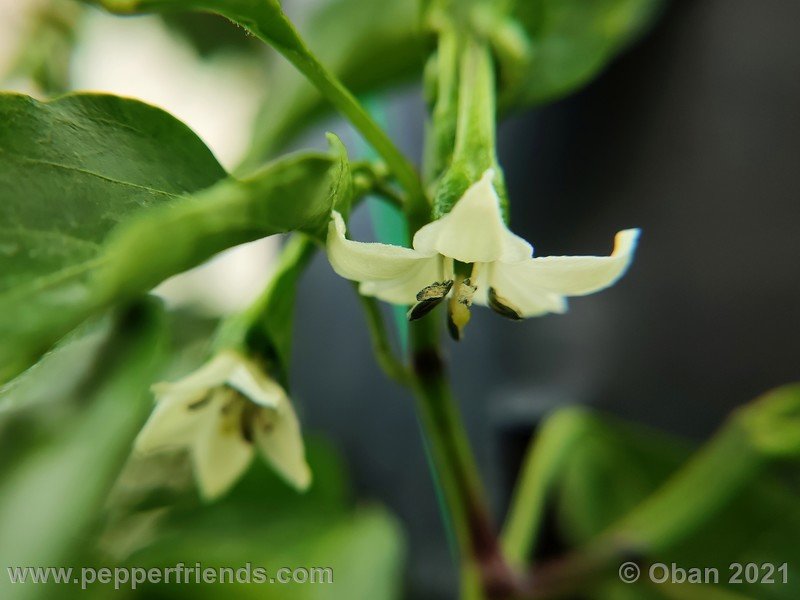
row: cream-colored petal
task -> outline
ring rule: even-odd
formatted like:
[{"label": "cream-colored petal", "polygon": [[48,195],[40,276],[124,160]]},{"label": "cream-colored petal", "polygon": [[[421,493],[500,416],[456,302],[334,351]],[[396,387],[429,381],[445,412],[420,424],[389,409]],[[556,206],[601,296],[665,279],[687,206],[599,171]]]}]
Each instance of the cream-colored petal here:
[{"label": "cream-colored petal", "polygon": [[515,266],[515,275],[520,285],[533,287],[568,296],[575,296],[589,294],[610,286],[622,276],[631,262],[639,234],[639,229],[630,229],[616,233],[614,249],[609,257],[589,256],[559,256],[536,258],[526,261],[519,266]]},{"label": "cream-colored petal", "polygon": [[433,258],[432,254],[426,255],[409,248],[379,243],[367,243],[348,240],[345,236],[346,229],[342,216],[334,210],[327,237],[327,250],[328,258],[335,272],[344,278],[359,282],[376,281],[404,281],[420,268],[420,262],[429,261]]},{"label": "cream-colored petal", "polygon": [[[201,405],[204,392],[192,395],[170,394],[160,398],[149,418],[135,440],[134,447],[135,451],[142,454],[150,453],[172,448],[187,446],[192,442],[197,432],[198,425],[208,407]],[[189,408],[197,403],[197,408]]]},{"label": "cream-colored petal", "polygon": [[282,387],[276,382],[265,375],[257,365],[242,357],[240,362],[235,366],[227,378],[226,383],[241,393],[248,399],[261,406],[275,408],[285,399],[286,395]]},{"label": "cream-colored petal", "polygon": [[523,318],[538,316],[549,313],[562,313],[566,311],[567,305],[563,297],[544,288],[533,285],[529,280],[525,279],[524,262],[510,264],[502,263],[494,263],[486,266],[478,279],[478,288],[474,301],[482,305],[488,305],[488,293],[490,287],[494,288],[496,293],[513,309]]},{"label": "cream-colored petal", "polygon": [[480,180],[469,187],[462,197],[458,200],[449,213],[419,229],[413,240],[414,249],[425,254],[437,253],[466,263],[502,261],[520,261],[531,257],[533,249],[528,242],[512,233],[503,221],[498,198],[492,183],[494,171],[489,169]]},{"label": "cream-colored petal", "polygon": [[280,476],[298,490],[303,491],[309,487],[312,477],[310,469],[306,461],[303,441],[299,422],[291,404],[288,400],[281,403],[276,412],[266,408],[256,421],[254,432],[254,440],[262,454]]},{"label": "cream-colored petal", "polygon": [[254,452],[252,444],[243,439],[240,425],[241,406],[233,407],[233,414],[224,411],[231,411],[231,406],[223,401],[215,399],[212,405],[204,415],[192,447],[192,460],[195,474],[203,499],[214,500],[226,492],[241,476],[250,464]]},{"label": "cream-colored petal", "polygon": [[237,390],[254,402],[263,406],[276,407],[285,394],[282,388],[275,382],[264,374],[258,365],[235,351],[231,350],[223,350],[215,355],[211,360],[189,375],[175,382],[155,384],[152,389],[159,396],[194,396],[205,393],[226,384]]},{"label": "cream-colored petal", "polygon": [[442,281],[442,262],[441,257],[435,256],[426,260],[418,261],[418,265],[409,271],[406,277],[392,280],[380,281],[365,281],[359,286],[360,293],[366,296],[373,296],[387,302],[397,304],[413,304],[416,300],[416,296],[419,291],[437,281]]},{"label": "cream-colored petal", "polygon": [[165,396],[169,394],[192,395],[202,391],[211,389],[224,383],[240,362],[240,356],[234,352],[220,352],[202,366],[185,377],[175,382],[165,382],[156,384],[151,388],[158,396]]}]

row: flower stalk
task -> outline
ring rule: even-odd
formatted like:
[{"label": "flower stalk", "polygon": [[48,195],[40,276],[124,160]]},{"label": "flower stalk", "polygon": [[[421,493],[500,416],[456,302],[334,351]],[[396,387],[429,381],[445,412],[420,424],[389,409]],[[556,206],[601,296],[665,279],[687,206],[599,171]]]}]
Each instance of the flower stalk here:
[{"label": "flower stalk", "polygon": [[439,348],[439,333],[433,318],[429,317],[412,323],[411,331],[413,381],[412,385],[423,433],[430,448],[437,481],[441,487],[447,513],[445,517],[452,527],[458,548],[461,573],[462,598],[506,598],[516,587],[515,578],[502,556],[482,482],[459,411],[452,394]]}]

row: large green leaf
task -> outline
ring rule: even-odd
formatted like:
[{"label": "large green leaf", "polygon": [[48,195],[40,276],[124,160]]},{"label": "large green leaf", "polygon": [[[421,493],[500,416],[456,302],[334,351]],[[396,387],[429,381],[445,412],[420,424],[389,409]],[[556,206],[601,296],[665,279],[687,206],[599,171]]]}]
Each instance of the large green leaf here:
[{"label": "large green leaf", "polygon": [[0,382],[23,370],[55,341],[93,313],[115,302],[146,291],[167,277],[201,263],[223,249],[272,234],[298,229],[321,236],[334,203],[349,203],[350,179],[343,147],[336,142],[333,154],[311,153],[287,157],[242,180],[227,176],[201,141],[181,123],[160,110],[132,100],[100,95],[72,95],[44,104],[22,95],[1,95],[0,106],[0,185],[2,226],[0,241]]},{"label": "large green leaf", "polygon": [[[159,306],[154,303],[141,303],[127,310],[117,322],[113,339],[96,366],[95,375],[82,386],[80,400],[85,409],[60,420],[56,434],[45,443],[37,445],[6,472],[0,487],[0,563],[4,566],[45,566],[74,564],[76,552],[83,548],[86,535],[98,519],[105,497],[127,456],[133,439],[151,407],[149,387],[163,363],[163,321]],[[11,585],[5,573],[0,579],[0,597],[16,600],[48,596],[35,585]],[[71,394],[51,381],[53,395]]]},{"label": "large green leaf", "polygon": [[68,95],[47,104],[22,95],[5,94],[0,97],[0,237],[0,292],[94,258],[100,245],[114,226],[136,211],[175,200],[179,195],[205,189],[226,176],[225,172],[199,138],[177,120],[160,110],[142,103],[104,95]]},{"label": "large green leaf", "polygon": [[501,104],[505,107],[519,107],[551,101],[578,89],[598,74],[624,47],[650,24],[664,4],[662,0],[516,0],[511,14],[521,26],[529,43],[526,60],[518,56],[512,62],[506,63],[503,74]]}]

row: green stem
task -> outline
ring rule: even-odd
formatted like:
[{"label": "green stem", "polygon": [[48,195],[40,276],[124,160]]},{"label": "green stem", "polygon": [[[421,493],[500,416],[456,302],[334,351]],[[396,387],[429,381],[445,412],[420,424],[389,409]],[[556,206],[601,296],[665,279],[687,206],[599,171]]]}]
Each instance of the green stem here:
[{"label": "green stem", "polygon": [[434,319],[430,316],[412,323],[411,338],[414,378],[413,385],[424,436],[430,448],[436,479],[441,485],[448,519],[454,532],[459,552],[463,598],[484,598],[505,597],[515,589],[515,581],[502,556],[478,471],[460,415],[452,395],[438,347],[438,337]]},{"label": "green stem", "polygon": [[404,364],[397,358],[389,340],[389,336],[377,301],[372,297],[363,296],[357,291],[357,283],[355,286],[366,317],[374,354],[379,365],[387,376],[401,385],[410,385],[410,373]]},{"label": "green stem", "polygon": [[373,194],[401,211],[406,205],[404,196],[390,184],[390,174],[383,163],[375,163],[371,161],[352,161],[350,165],[355,187],[354,195],[360,199],[364,196]]},{"label": "green stem", "polygon": [[295,39],[292,46],[277,43],[267,37],[262,37],[266,42],[271,44],[318,88],[324,97],[340,111],[384,159],[398,181],[408,194],[407,211],[417,219],[427,222],[430,217],[430,207],[415,168],[347,88],[328,70],[324,67],[308,49],[301,37],[287,19],[287,23]]}]

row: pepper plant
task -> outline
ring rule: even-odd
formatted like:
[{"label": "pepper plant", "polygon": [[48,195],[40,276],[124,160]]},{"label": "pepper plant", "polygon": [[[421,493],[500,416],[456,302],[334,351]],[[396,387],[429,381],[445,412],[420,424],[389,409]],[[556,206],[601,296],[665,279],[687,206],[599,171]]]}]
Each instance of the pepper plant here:
[{"label": "pepper plant", "polygon": [[[224,496],[259,455],[298,494],[308,489],[317,475],[307,462],[300,422],[292,405],[289,372],[294,297],[298,280],[315,252],[325,252],[335,273],[357,284],[378,365],[413,394],[447,523],[453,534],[462,598],[510,598],[623,597],[613,574],[623,561],[645,562],[677,553],[700,531],[729,526],[723,515],[782,461],[796,458],[800,449],[800,391],[786,387],[739,411],[717,437],[684,465],[686,449],[656,450],[657,442],[634,428],[573,408],[555,412],[532,441],[503,527],[494,522],[441,352],[446,337],[471,344],[468,323],[476,305],[515,321],[567,311],[567,298],[599,292],[623,276],[634,258],[639,230],[619,230],[608,256],[535,256],[532,245],[509,229],[514,203],[533,199],[509,198],[496,149],[496,124],[503,116],[561,98],[583,86],[651,23],[662,6],[658,0],[439,0],[331,1],[309,24],[304,38],[275,0],[97,0],[92,3],[118,15],[199,11],[222,15],[280,53],[288,61],[276,70],[276,92],[253,128],[253,143],[241,167],[228,174],[192,130],[165,112],[136,100],[101,94],[73,93],[42,101],[18,94],[0,94],[0,381],[7,382],[0,399],[6,411],[34,401],[35,384],[64,346],[83,343],[97,320],[111,314],[124,344],[112,366],[93,374],[89,387],[100,391],[90,418],[101,420],[111,397],[146,397],[151,384],[156,406],[137,436],[143,404],[132,402],[130,418],[107,423],[109,433],[133,442],[133,453],[147,456],[174,447],[188,448],[200,495],[210,503]],[[163,309],[145,297],[157,284],[234,246],[276,234],[290,234],[270,284],[248,309],[222,319],[210,337],[209,352],[191,374],[161,384]],[[422,164],[418,166],[398,148],[357,97],[410,75],[421,81],[429,111]],[[337,110],[375,151],[372,159],[354,159],[339,139],[329,134],[328,149],[275,156],[307,123],[330,108]],[[350,212],[369,195],[400,209],[409,235],[405,244],[363,243],[347,237]],[[568,551],[555,560],[537,561],[544,517],[558,496],[567,529]],[[394,351],[378,302],[404,307],[409,344],[406,357]],[[621,459],[606,471],[592,471],[591,454],[644,456],[640,465]],[[607,497],[582,497],[592,477],[606,480]],[[771,501],[783,507],[788,493],[770,479]],[[667,597],[706,597],[674,585]],[[723,587],[712,592],[722,598],[742,597]],[[0,531],[11,531],[11,516],[0,517]],[[8,515],[22,492],[9,491]],[[719,560],[708,547],[692,556]],[[629,483],[637,477],[651,483],[634,490]],[[657,593],[644,585],[631,598]],[[122,442],[113,450],[122,457],[130,447]],[[112,470],[117,463],[110,459],[96,468]],[[735,526],[747,536],[747,522]]]}]

